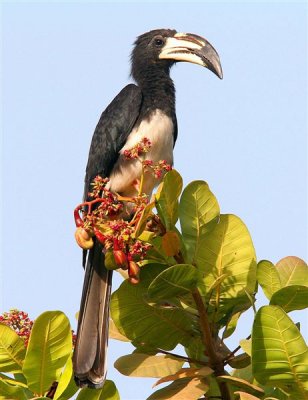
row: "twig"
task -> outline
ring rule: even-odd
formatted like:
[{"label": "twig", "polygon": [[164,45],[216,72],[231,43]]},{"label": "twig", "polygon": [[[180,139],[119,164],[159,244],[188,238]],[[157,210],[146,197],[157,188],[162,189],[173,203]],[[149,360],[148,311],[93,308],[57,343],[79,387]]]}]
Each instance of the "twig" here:
[{"label": "twig", "polygon": [[[200,324],[202,335],[203,342],[207,353],[210,359],[210,364],[209,366],[213,368],[216,377],[218,377],[225,374],[224,369],[224,365],[223,360],[217,354],[214,341],[213,340],[209,322],[206,311],[201,294],[197,288],[192,292],[192,294],[195,302],[199,313],[200,320]],[[223,400],[231,400],[231,398],[228,386],[226,382],[217,381],[221,394]]]},{"label": "twig", "polygon": [[[231,358],[232,360],[232,358],[237,352],[238,351],[242,348],[241,347],[240,345],[238,346],[230,353],[224,358],[224,365],[226,365]],[[245,340],[249,340],[251,338],[251,334],[247,336]]]},{"label": "twig", "polygon": [[200,360],[198,360],[188,357],[183,356],[166,351],[161,349],[157,349],[158,352],[163,354],[171,356],[177,358],[181,359],[189,363],[196,364],[205,365],[203,366],[208,366],[208,363]]}]

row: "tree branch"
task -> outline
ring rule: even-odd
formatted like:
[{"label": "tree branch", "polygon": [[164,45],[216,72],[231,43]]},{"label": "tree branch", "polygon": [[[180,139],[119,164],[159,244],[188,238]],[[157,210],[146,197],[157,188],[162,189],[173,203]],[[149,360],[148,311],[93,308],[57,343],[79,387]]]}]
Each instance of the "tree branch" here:
[{"label": "tree branch", "polygon": [[[210,360],[210,364],[209,366],[213,368],[215,376],[218,377],[225,374],[223,361],[216,350],[215,343],[213,339],[208,318],[201,294],[197,288],[192,292],[192,294],[195,302],[199,313],[201,330],[203,342],[208,356]],[[217,381],[223,400],[231,400],[231,398],[228,386],[226,382],[221,382]]]},{"label": "tree branch", "polygon": [[[224,365],[226,365],[231,358],[232,360],[232,358],[241,348],[240,344],[239,346],[238,346],[230,353],[225,357],[223,361],[224,361]],[[249,340],[251,338],[251,334],[247,336],[245,340]]]},{"label": "tree branch", "polygon": [[180,359],[184,360],[184,361],[189,363],[198,364],[206,366],[208,366],[208,362],[206,362],[198,360],[188,357],[183,356],[166,351],[161,349],[157,349],[158,352],[163,354],[167,355]]}]

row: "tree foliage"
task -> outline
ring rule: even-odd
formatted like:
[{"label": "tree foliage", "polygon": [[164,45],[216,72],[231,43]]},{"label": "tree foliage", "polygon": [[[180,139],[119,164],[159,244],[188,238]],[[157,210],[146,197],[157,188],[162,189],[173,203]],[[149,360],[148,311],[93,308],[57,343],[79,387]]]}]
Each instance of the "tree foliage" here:
[{"label": "tree foliage", "polygon": [[[267,260],[257,261],[252,239],[246,226],[240,218],[231,214],[221,214],[217,200],[205,182],[196,180],[182,190],[182,177],[173,169],[165,175],[152,203],[145,208],[135,227],[134,233],[137,239],[151,246],[143,259],[139,260],[138,284],[133,284],[126,278],[112,296],[110,334],[111,338],[131,342],[135,348],[132,354],[122,356],[115,362],[115,368],[126,376],[159,378],[156,385],[165,384],[161,389],[155,388],[148,400],[179,399],[191,400],[215,398],[249,400],[263,399],[272,400],[303,400],[308,398],[308,349],[298,325],[293,322],[288,313],[294,310],[302,310],[307,307],[308,291],[308,267],[304,261],[296,257],[286,257],[275,265]],[[47,311],[35,320],[26,350],[23,339],[3,319],[0,325],[0,399],[53,399],[64,400],[77,395],[77,400],[88,399],[116,400],[120,398],[114,383],[108,380],[101,390],[80,389],[79,393],[73,379],[71,358],[72,352],[71,328],[65,315],[58,311]],[[235,333],[240,316],[248,311],[256,313],[249,338],[237,337],[240,344],[236,349],[229,349],[224,341]],[[255,301],[260,286],[270,303],[256,310]],[[154,235],[148,224],[152,217],[160,224]],[[174,351],[180,345],[182,349],[181,355]]]}]

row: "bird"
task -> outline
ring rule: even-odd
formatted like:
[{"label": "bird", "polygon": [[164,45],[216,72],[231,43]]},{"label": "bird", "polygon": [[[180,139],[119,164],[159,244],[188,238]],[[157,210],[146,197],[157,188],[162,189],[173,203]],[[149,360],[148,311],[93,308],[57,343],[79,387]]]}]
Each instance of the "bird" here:
[{"label": "bird", "polygon": [[[135,83],[131,83],[124,87],[103,112],[95,129],[91,142],[85,176],[84,197],[85,201],[93,180],[97,175],[109,178],[109,190],[131,198],[137,194],[136,183],[141,176],[141,166],[137,160],[125,160],[124,153],[145,137],[151,141],[151,149],[145,156],[155,162],[165,159],[171,166],[173,162],[173,150],[177,137],[178,131],[175,107],[175,87],[170,75],[171,66],[179,62],[187,62],[197,64],[206,68],[222,79],[223,74],[219,56],[217,52],[207,39],[195,34],[178,32],[173,29],[156,29],[137,36],[131,55],[131,75]],[[99,242],[94,240],[94,246],[88,252],[84,263],[85,275],[78,320],[77,335],[73,356],[73,367],[75,381],[79,387],[101,388],[104,384],[106,377],[110,295],[111,297],[112,271],[105,268],[103,247]],[[158,181],[147,179],[143,188],[145,194],[150,195]]]}]

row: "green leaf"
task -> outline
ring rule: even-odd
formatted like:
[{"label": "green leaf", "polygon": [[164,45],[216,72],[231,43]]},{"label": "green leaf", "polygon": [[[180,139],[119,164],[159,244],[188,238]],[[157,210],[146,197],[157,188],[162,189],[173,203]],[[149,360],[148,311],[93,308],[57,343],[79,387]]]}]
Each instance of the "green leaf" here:
[{"label": "green leaf", "polygon": [[232,368],[241,369],[246,367],[251,364],[251,358],[248,354],[244,353],[242,353],[229,360],[228,363]]},{"label": "green leaf", "polygon": [[151,240],[152,240],[154,236],[155,238],[155,233],[150,231],[144,230],[138,237],[139,240],[146,242],[151,242]]},{"label": "green leaf", "polygon": [[236,377],[237,378],[242,379],[250,383],[256,384],[256,382],[252,374],[252,368],[251,364],[247,366],[247,367],[239,369],[236,369],[232,371],[232,376]]},{"label": "green leaf", "polygon": [[227,324],[227,325],[223,333],[223,339],[225,339],[231,336],[234,332],[236,328],[238,321],[238,320],[242,313],[240,312],[238,312],[233,315]]},{"label": "green leaf", "polygon": [[285,312],[280,307],[271,305],[261,307],[255,317],[252,334],[252,362],[253,374],[258,381],[263,384],[270,383],[275,384],[280,387],[283,385],[293,385],[299,388],[305,397],[305,386],[304,382],[308,383],[308,349],[303,338],[295,325]]},{"label": "green leaf", "polygon": [[[168,258],[165,254],[162,247],[162,238],[161,236],[157,236],[150,240],[150,244],[153,246],[147,251],[147,258],[149,262],[149,263],[154,264],[152,263],[168,264]],[[172,257],[173,263],[174,261]]]},{"label": "green leaf", "polygon": [[105,267],[110,270],[115,270],[119,269],[119,267],[116,263],[114,258],[113,251],[109,250],[105,252]]},{"label": "green leaf", "polygon": [[217,377],[217,380],[226,382],[238,388],[242,388],[243,389],[250,394],[262,396],[264,393],[263,389],[243,379],[235,377],[236,376],[223,375],[225,376],[221,376]]},{"label": "green leaf", "polygon": [[222,284],[220,283],[230,275],[229,273],[226,273],[219,276],[211,283],[210,287],[206,290],[205,294],[207,293],[211,293],[211,292]]},{"label": "green leaf", "polygon": [[163,182],[155,196],[156,202],[156,207],[158,214],[167,230],[171,230],[177,222],[178,216],[178,199],[181,193],[183,184],[182,179],[179,173],[175,170],[170,170],[164,177]]},{"label": "green leaf", "polygon": [[151,283],[148,289],[148,294],[150,298],[157,300],[167,300],[180,295],[189,293],[196,287],[198,279],[197,269],[193,266],[188,264],[179,264],[168,268],[160,273]]},{"label": "green leaf", "polygon": [[178,379],[171,384],[157,391],[147,398],[147,400],[166,400],[164,399],[173,400],[197,400],[207,391],[209,387],[206,381],[197,377],[192,379],[188,378]]},{"label": "green leaf", "polygon": [[3,398],[7,399],[11,399],[26,400],[27,398],[26,393],[24,389],[18,386],[14,386],[7,383],[1,379],[0,380],[0,397],[3,396]]},{"label": "green leaf", "polygon": [[20,384],[25,384],[25,387],[27,387],[27,381],[24,375],[20,372],[21,373],[14,373],[14,378],[16,381],[22,383]]},{"label": "green leaf", "polygon": [[151,216],[153,207],[155,206],[154,202],[150,202],[152,203],[147,204],[145,208],[144,208],[138,221],[137,225],[135,229],[134,236],[136,237],[140,237],[145,228],[149,217]]},{"label": "green leaf", "polygon": [[69,358],[61,375],[58,384],[54,397],[55,400],[62,398],[69,399],[76,393],[79,389],[75,383],[74,378],[72,362],[72,358]]},{"label": "green leaf", "polygon": [[258,282],[262,288],[266,297],[270,300],[273,294],[277,291],[282,287],[279,275],[277,270],[275,266],[271,262],[266,260],[263,260],[258,263],[257,268],[257,278]]},{"label": "green leaf", "polygon": [[289,312],[295,310],[299,310],[304,309],[308,307],[308,287],[304,286],[296,285],[292,285],[294,286],[289,286],[285,287],[274,293],[269,304],[273,305],[277,305],[284,309],[284,311]]},{"label": "green leaf", "polygon": [[5,372],[16,372],[21,371],[23,362],[25,355],[26,351],[24,342],[17,334],[13,329],[4,324],[0,323],[0,371]]},{"label": "green leaf", "polygon": [[1,380],[11,385],[18,386],[23,388],[27,388],[27,384],[23,382],[22,382],[16,378],[16,374],[14,374],[14,379],[10,376],[5,375],[7,374],[0,373],[0,380]]},{"label": "green leaf", "polygon": [[220,211],[217,200],[209,188],[208,184],[203,181],[194,181],[185,188],[181,196],[179,210],[182,233],[187,252],[187,262],[191,264],[198,264],[202,261],[202,257],[204,246],[204,242],[207,238],[207,234],[214,228],[218,221]]},{"label": "green leaf", "polygon": [[178,235],[175,231],[167,231],[162,237],[162,248],[164,252],[168,257],[172,257],[178,255],[181,249],[181,241]]},{"label": "green leaf", "polygon": [[175,373],[170,375],[164,376],[157,381],[153,386],[154,387],[163,383],[164,383],[177,380],[177,379],[193,377],[198,377],[203,376],[201,377],[206,377],[213,374],[214,371],[209,367],[205,366],[206,367],[198,368],[182,368],[178,371]]},{"label": "green leaf", "polygon": [[240,391],[234,392],[234,394],[240,397],[237,398],[240,400],[259,400],[259,397],[256,397],[248,393]]},{"label": "green leaf", "polygon": [[282,287],[294,285],[299,285],[308,286],[308,267],[306,263],[301,259],[293,256],[289,256],[284,258],[277,263],[276,266],[280,279]]},{"label": "green leaf", "polygon": [[189,358],[206,362],[208,361],[208,357],[205,354],[205,347],[201,337],[199,336],[198,340],[196,339],[192,340],[189,345],[185,347],[185,351]]},{"label": "green leaf", "polygon": [[[210,399],[221,399],[221,394],[220,389],[217,382],[216,378],[209,376],[207,379],[208,384],[209,382],[209,388],[206,394],[209,400]],[[232,394],[231,395],[231,400],[234,400],[234,398]]]},{"label": "green leaf", "polygon": [[240,340],[240,343],[239,341],[241,347],[245,352],[247,354],[250,356],[251,356],[251,339],[242,339],[244,340]]},{"label": "green leaf", "polygon": [[190,316],[181,309],[166,309],[151,307],[146,300],[147,291],[148,287],[155,277],[164,270],[164,266],[157,264],[149,264],[141,268],[140,275],[140,283],[137,285],[132,285],[128,281],[124,281],[119,288],[112,294],[111,309],[112,318],[120,333],[137,343],[144,343],[151,346],[170,350],[180,343],[187,346],[193,339],[195,335],[196,324]]},{"label": "green leaf", "polygon": [[[199,283],[201,292],[212,307],[208,308],[210,313],[213,309],[216,314],[215,321],[225,318],[222,324],[225,324],[232,314],[243,310],[249,308],[251,304],[248,295],[254,293],[256,282],[256,259],[254,247],[248,229],[238,216],[226,214],[228,215],[221,215],[219,222],[212,231],[207,234],[206,242],[204,242],[202,263],[198,265],[198,269],[202,272],[204,276],[203,281]],[[215,290],[207,291],[214,286]],[[219,277],[224,277],[220,282]]]},{"label": "green leaf", "polygon": [[79,393],[76,400],[120,400],[120,397],[117,389],[113,381],[109,380],[106,380],[104,386],[100,389],[92,390],[94,389],[87,388],[83,388]]},{"label": "green leaf", "polygon": [[125,336],[120,333],[116,326],[111,318],[110,317],[109,324],[109,338],[125,342],[130,342],[130,340]]},{"label": "green leaf", "polygon": [[27,380],[29,389],[41,396],[48,390],[54,381],[58,381],[62,370],[72,352],[72,338],[70,325],[66,316],[61,311],[47,311],[40,315],[35,321],[32,330],[24,363],[23,372]]},{"label": "green leaf", "polygon": [[150,377],[157,378],[172,374],[174,374],[181,369],[182,365],[184,364],[184,360],[178,360],[169,356],[165,355],[150,355],[139,353],[135,353],[123,356],[116,360],[114,367],[122,374],[127,376],[142,377]]}]

